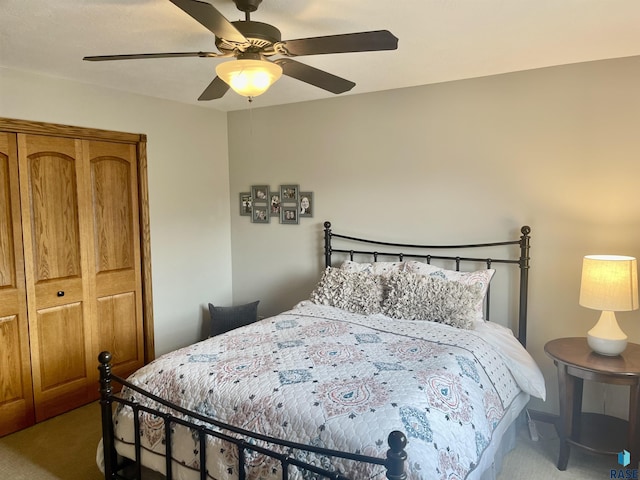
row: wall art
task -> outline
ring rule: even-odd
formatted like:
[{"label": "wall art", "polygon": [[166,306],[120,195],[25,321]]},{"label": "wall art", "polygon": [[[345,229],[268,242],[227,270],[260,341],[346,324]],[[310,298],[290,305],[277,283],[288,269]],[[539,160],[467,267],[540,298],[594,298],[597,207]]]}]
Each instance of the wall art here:
[{"label": "wall art", "polygon": [[239,192],[239,211],[241,216],[251,216],[251,223],[270,223],[271,217],[278,218],[281,224],[300,224],[300,218],[313,217],[315,206],[314,193],[310,191],[300,191],[299,184],[282,184],[276,189],[271,189],[269,185],[252,185],[249,192]]}]

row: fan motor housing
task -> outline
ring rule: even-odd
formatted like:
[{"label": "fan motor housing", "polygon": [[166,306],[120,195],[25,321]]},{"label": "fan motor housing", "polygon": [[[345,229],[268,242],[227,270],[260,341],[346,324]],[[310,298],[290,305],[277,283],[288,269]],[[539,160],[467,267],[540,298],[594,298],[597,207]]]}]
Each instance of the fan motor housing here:
[{"label": "fan motor housing", "polygon": [[[274,44],[281,41],[281,34],[280,30],[270,24],[248,20],[249,21],[239,21],[231,22],[236,28],[243,35],[250,41],[251,47],[245,51],[258,51],[270,47]],[[231,52],[235,51],[239,46],[233,42],[230,42],[224,39],[216,37],[216,46],[220,51]]]}]

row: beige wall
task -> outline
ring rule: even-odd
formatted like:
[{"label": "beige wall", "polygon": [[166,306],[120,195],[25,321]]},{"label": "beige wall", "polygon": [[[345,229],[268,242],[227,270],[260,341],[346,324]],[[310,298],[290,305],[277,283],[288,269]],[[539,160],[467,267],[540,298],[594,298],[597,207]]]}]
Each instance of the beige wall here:
[{"label": "beige wall", "polygon": [[0,68],[0,116],[4,117],[147,134],[148,172],[150,196],[151,247],[155,325],[156,354],[161,354],[200,339],[203,322],[209,318],[205,308],[209,301],[224,303],[231,301],[231,282],[229,198],[226,115],[209,109],[178,104],[33,74]]},{"label": "beige wall", "polygon": [[[501,240],[505,234],[518,237],[521,224],[532,226],[532,259],[529,312],[529,350],[546,374],[549,401],[532,403],[534,408],[557,412],[556,374],[552,363],[543,352],[544,342],[557,337],[584,336],[597,319],[599,313],[577,305],[582,255],[593,253],[640,255],[640,203],[637,196],[640,177],[640,60],[635,58],[572,65],[442,84],[230,113],[228,117],[234,302],[260,299],[261,314],[269,315],[282,311],[308,296],[321,272],[321,222],[331,220],[335,230],[356,235],[414,242],[449,243],[463,238],[475,241]],[[237,194],[256,184],[280,185],[294,182],[316,194],[315,218],[301,220],[301,225],[255,224],[238,215]],[[588,408],[624,416],[627,394],[623,387],[585,386]],[[617,314],[622,327],[634,342],[640,343],[640,312]]]}]

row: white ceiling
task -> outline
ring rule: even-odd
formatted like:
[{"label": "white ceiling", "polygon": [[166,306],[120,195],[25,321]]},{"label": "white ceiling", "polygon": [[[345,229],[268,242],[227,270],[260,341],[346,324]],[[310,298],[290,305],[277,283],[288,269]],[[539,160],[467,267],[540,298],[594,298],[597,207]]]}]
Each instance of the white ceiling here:
[{"label": "white ceiling", "polygon": [[[640,55],[640,0],[265,0],[250,19],[271,24],[280,29],[283,40],[384,29],[391,31],[399,40],[399,50],[297,57],[300,61],[355,82],[356,86],[346,95],[421,85],[586,61]],[[230,90],[222,99],[198,103],[197,98],[215,75],[215,65],[228,59],[202,58],[183,58],[88,62],[81,60],[87,55],[192,51],[216,51],[213,34],[168,0],[0,0],[0,66],[8,67],[226,111],[248,108],[247,100]],[[283,77],[267,92],[253,101],[254,108],[331,97],[335,95],[291,78]],[[231,0],[208,0],[230,21],[243,20],[244,16]]]}]

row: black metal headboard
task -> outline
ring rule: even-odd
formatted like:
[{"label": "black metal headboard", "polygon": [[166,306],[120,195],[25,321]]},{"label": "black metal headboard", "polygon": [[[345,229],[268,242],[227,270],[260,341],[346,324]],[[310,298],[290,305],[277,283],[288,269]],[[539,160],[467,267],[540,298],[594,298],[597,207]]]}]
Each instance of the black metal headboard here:
[{"label": "black metal headboard", "polygon": [[[460,270],[461,263],[484,263],[489,269],[494,263],[518,265],[520,271],[519,282],[518,325],[517,337],[522,345],[526,347],[527,321],[528,277],[530,265],[530,237],[531,227],[523,226],[520,230],[522,234],[519,239],[499,242],[451,245],[427,245],[385,242],[366,239],[334,233],[331,229],[331,223],[327,221],[324,225],[324,241],[325,263],[326,267],[332,266],[332,255],[336,253],[347,254],[350,260],[354,260],[355,255],[369,256],[376,263],[379,257],[392,258],[402,261],[409,259],[424,259],[428,264],[433,259],[455,261],[455,270]],[[427,252],[437,250],[476,249],[510,245],[519,245],[519,258],[493,258],[470,256],[456,256],[432,254]],[[332,243],[333,238],[348,241],[348,245],[361,246],[357,249],[349,248],[337,248]],[[488,290],[485,303],[485,319],[490,320],[490,292]],[[385,247],[383,251],[368,249],[367,245],[374,245]],[[412,249],[408,252],[394,252],[389,249],[397,248]]]}]

